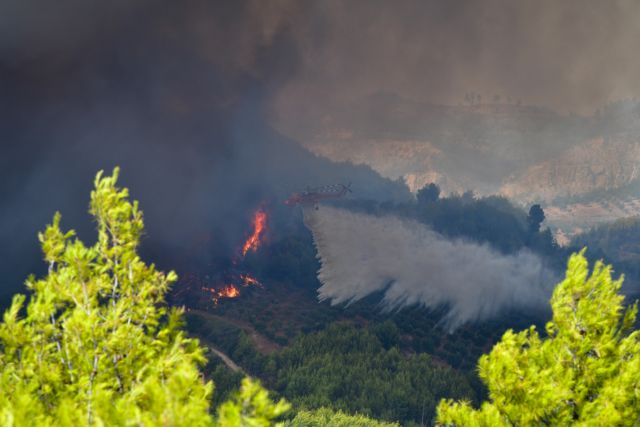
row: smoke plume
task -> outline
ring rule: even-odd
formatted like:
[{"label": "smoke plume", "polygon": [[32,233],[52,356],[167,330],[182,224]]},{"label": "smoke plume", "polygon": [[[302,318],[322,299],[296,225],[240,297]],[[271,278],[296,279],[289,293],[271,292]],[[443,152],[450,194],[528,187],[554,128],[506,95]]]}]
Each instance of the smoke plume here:
[{"label": "smoke plume", "polygon": [[312,232],[321,266],[318,277],[322,285],[318,291],[320,300],[329,300],[334,304],[354,302],[376,292],[383,292],[382,306],[391,309],[418,304],[431,309],[448,308],[443,323],[450,331],[467,322],[486,319],[513,309],[525,309],[532,310],[544,308],[550,295],[555,277],[538,256],[526,251],[521,251],[513,255],[501,255],[487,246],[458,240],[448,240],[419,223],[394,217],[379,217],[323,206],[316,210],[305,210],[305,223]]},{"label": "smoke plume", "polygon": [[272,130],[263,113],[272,94],[294,73],[297,56],[287,22],[296,16],[298,7],[293,2],[242,0],[238,2],[118,0],[112,2],[65,0],[53,6],[42,0],[27,1],[11,0],[0,3],[0,236],[0,308],[18,290],[29,273],[43,274],[36,235],[58,210],[63,213],[63,228],[75,228],[83,240],[91,239],[93,226],[86,212],[92,178],[100,168],[108,172],[117,164],[123,169],[121,184],[127,186],[144,209],[147,234],[142,249],[161,267],[183,273],[182,262],[191,264],[190,247],[210,234],[212,243],[197,254],[204,266],[217,253],[229,253],[243,237],[252,212],[263,200],[281,200],[300,187],[335,182],[350,182],[367,197],[410,196],[401,184],[380,179],[370,168],[333,164],[308,152],[293,141]]},{"label": "smoke plume", "polygon": [[[401,184],[378,178],[370,169],[331,164],[304,151],[295,141],[311,140],[317,132],[341,132],[342,126],[330,126],[334,114],[355,128],[351,115],[335,113],[338,106],[361,117],[362,141],[378,138],[425,140],[423,120],[407,113],[400,116],[423,127],[412,133],[403,125],[391,133],[386,109],[372,111],[351,105],[371,105],[370,97],[381,91],[422,102],[455,103],[468,91],[512,97],[566,111],[588,111],[610,98],[640,94],[640,61],[634,51],[639,32],[636,24],[640,8],[632,1],[509,2],[505,0],[449,2],[437,0],[392,2],[368,1],[339,2],[167,0],[59,0],[5,0],[0,3],[0,306],[39,262],[36,234],[58,209],[63,212],[63,226],[77,228],[81,237],[91,236],[92,224],[85,218],[89,185],[96,170],[122,166],[122,184],[130,187],[145,209],[148,237],[144,246],[163,256],[168,266],[175,266],[174,255],[208,232],[216,242],[237,242],[256,204],[269,197],[280,198],[301,187],[348,181],[362,198],[408,198]],[[464,144],[436,147],[456,159],[445,171],[482,170],[473,175],[496,181],[507,171],[503,154],[514,140],[510,133],[504,139],[490,146],[484,158]],[[549,146],[524,139],[521,145],[550,154]],[[484,171],[501,171],[486,178]],[[521,158],[533,158],[527,150]]]}]

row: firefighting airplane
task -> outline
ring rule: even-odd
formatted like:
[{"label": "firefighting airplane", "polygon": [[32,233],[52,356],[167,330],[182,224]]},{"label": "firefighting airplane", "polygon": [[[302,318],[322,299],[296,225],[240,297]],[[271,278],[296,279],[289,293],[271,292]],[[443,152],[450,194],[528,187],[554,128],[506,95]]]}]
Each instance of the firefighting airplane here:
[{"label": "firefighting airplane", "polygon": [[298,193],[293,193],[284,203],[291,206],[298,205],[312,205],[318,210],[318,203],[324,200],[339,199],[344,197],[347,193],[351,193],[352,191],[350,187],[351,183],[347,185],[339,184],[330,185],[313,188],[307,188],[306,191]]}]

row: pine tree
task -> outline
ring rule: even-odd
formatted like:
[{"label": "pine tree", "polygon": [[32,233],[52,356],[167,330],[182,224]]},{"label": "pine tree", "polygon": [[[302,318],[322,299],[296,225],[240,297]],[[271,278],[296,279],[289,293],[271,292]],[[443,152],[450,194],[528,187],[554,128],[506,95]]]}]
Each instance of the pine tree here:
[{"label": "pine tree", "polygon": [[[166,274],[143,262],[137,253],[143,228],[143,217],[137,202],[129,202],[127,189],[117,189],[118,168],[110,178],[97,175],[89,209],[97,224],[98,238],[94,245],[88,246],[75,237],[74,231],[65,232],[60,229],[61,216],[56,214],[52,222],[39,237],[49,272],[43,279],[29,278],[26,284],[31,293],[28,305],[24,295],[16,295],[0,326],[0,424],[4,426],[90,425],[203,426],[218,424],[208,412],[213,383],[204,381],[198,367],[206,360],[197,340],[186,337],[181,329],[181,309],[168,309],[163,301],[169,287],[177,278],[174,272]],[[288,409],[284,401],[274,406],[257,383],[247,380],[241,393],[250,393],[244,401],[227,402],[225,413],[240,407],[242,416],[226,426],[241,425],[246,421],[254,425],[269,425],[270,421]]]},{"label": "pine tree", "polygon": [[553,318],[546,326],[547,337],[542,337],[534,327],[518,333],[507,331],[489,355],[482,356],[479,362],[479,375],[488,387],[490,400],[476,410],[465,402],[441,401],[438,410],[438,420],[442,425],[459,426],[570,425],[637,425],[640,419],[640,345],[638,332],[633,330],[637,312],[637,304],[624,309],[623,298],[619,293],[623,278],[611,280],[611,267],[597,261],[590,276],[587,262],[583,251],[570,257],[565,279],[556,288],[551,299]]},{"label": "pine tree", "polygon": [[334,427],[399,427],[399,423],[394,423],[379,421],[375,420],[359,414],[353,415],[346,414],[341,411],[333,411],[327,408],[322,408],[314,410],[302,410],[298,412],[294,418],[285,424],[286,427],[323,427],[327,426]]}]

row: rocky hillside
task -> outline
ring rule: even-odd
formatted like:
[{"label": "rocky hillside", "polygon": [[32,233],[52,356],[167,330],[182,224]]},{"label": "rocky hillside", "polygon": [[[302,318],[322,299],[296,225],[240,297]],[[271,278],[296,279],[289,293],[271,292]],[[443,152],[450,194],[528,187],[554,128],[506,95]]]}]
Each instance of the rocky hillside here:
[{"label": "rocky hillside", "polygon": [[558,114],[543,108],[510,104],[484,104],[449,106],[418,103],[387,94],[377,94],[337,108],[320,121],[309,120],[301,110],[297,128],[281,130],[301,141],[314,153],[331,159],[366,164],[386,177],[403,180],[413,192],[430,182],[438,184],[445,193],[472,190],[478,194],[502,194],[523,205],[541,202],[547,213],[548,224],[558,232],[558,239],[566,240],[577,233],[602,222],[637,214],[640,206],[640,101],[626,100],[607,105],[589,117]]},{"label": "rocky hillside", "polygon": [[551,202],[558,199],[588,194],[597,191],[610,191],[628,185],[638,179],[640,168],[640,134],[637,140],[632,140],[613,137],[592,139],[572,147],[560,156],[539,163],[528,168],[522,173],[508,179],[501,189],[501,193],[511,198],[526,202],[541,201]]},{"label": "rocky hillside", "polygon": [[556,236],[556,240],[562,245],[568,244],[572,238],[591,229],[601,224],[612,222],[618,219],[640,215],[640,198],[629,196],[619,196],[615,195],[607,199],[600,199],[594,198],[593,201],[577,202],[564,205],[548,205],[544,207],[547,223],[552,226]]},{"label": "rocky hillside", "polygon": [[378,94],[337,109],[320,122],[311,122],[301,115],[299,128],[282,130],[301,142],[314,153],[336,160],[347,160],[357,163],[366,163],[384,176],[394,179],[402,179],[415,191],[427,183],[434,182],[440,185],[445,192],[460,192],[470,189],[483,194],[498,192],[506,176],[516,175],[527,168],[562,152],[585,137],[584,118],[561,116],[543,108],[510,104],[488,104],[451,106],[416,103],[390,95]]},{"label": "rocky hillside", "polygon": [[443,152],[427,140],[398,140],[372,139],[358,140],[348,143],[343,139],[341,144],[338,138],[334,144],[310,144],[309,148],[317,154],[335,161],[348,161],[358,164],[367,164],[383,176],[396,179],[402,178],[413,193],[426,184],[434,182],[450,190],[461,190],[462,186],[454,180],[439,172],[438,164]]}]

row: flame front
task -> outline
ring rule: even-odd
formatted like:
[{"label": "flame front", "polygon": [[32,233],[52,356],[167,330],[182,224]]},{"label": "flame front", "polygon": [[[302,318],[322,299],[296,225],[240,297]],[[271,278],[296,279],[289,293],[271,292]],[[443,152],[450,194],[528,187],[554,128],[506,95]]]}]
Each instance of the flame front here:
[{"label": "flame front", "polygon": [[256,286],[260,287],[262,286],[260,282],[258,280],[247,273],[239,275],[242,282],[242,285],[246,287],[249,286]]},{"label": "flame front", "polygon": [[229,284],[220,289],[211,288],[207,287],[202,287],[203,290],[212,293],[212,299],[215,305],[217,305],[218,301],[223,298],[237,298],[240,294],[239,290],[232,284]]},{"label": "flame front", "polygon": [[[221,299],[228,298],[235,298],[241,295],[240,288],[253,287],[263,287],[259,280],[248,273],[239,271],[237,265],[242,259],[234,255],[232,259],[233,268],[213,280],[215,286],[211,286],[207,275],[206,283],[195,275],[186,275],[184,293],[193,287],[197,286],[203,291],[211,295],[211,299],[216,306]],[[258,208],[254,214],[253,219],[253,232],[243,244],[241,252],[243,258],[250,251],[256,251],[262,244],[267,225],[267,214],[262,208]]]},{"label": "flame front", "polygon": [[234,285],[230,284],[218,291],[218,297],[223,298],[221,297],[230,298],[234,298],[240,295],[239,291]]},{"label": "flame front", "polygon": [[255,213],[253,219],[253,223],[254,229],[252,234],[245,242],[242,248],[242,256],[244,257],[250,251],[256,251],[262,243],[261,239],[263,235],[266,230],[267,214],[264,210],[260,208]]},{"label": "flame front", "polygon": [[254,277],[247,273],[241,273],[233,278],[231,283],[227,283],[220,288],[204,286],[200,286],[202,290],[211,294],[214,305],[217,305],[220,300],[224,298],[235,298],[240,296],[241,294],[239,287],[248,287],[253,286],[262,287],[262,284]]}]

